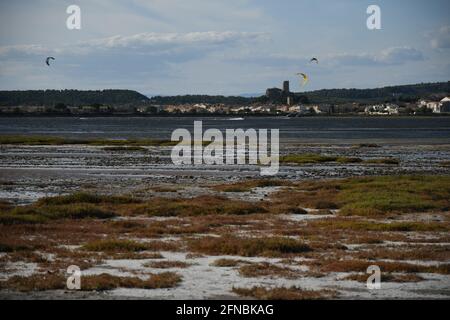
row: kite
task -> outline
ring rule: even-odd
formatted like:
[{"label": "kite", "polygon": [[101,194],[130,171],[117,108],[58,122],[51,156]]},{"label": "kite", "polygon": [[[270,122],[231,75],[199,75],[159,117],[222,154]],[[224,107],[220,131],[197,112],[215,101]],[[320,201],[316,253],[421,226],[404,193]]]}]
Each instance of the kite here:
[{"label": "kite", "polygon": [[310,61],[310,63],[314,62],[318,64],[319,62],[317,58],[313,57]]},{"label": "kite", "polygon": [[297,75],[301,76],[303,79],[303,83],[301,85],[302,87],[306,85],[309,79],[309,78],[306,74],[302,73],[297,73]]},{"label": "kite", "polygon": [[47,66],[50,66],[50,62],[49,64],[50,60],[54,60],[56,59],[53,57],[47,57],[45,63],[46,61]]}]

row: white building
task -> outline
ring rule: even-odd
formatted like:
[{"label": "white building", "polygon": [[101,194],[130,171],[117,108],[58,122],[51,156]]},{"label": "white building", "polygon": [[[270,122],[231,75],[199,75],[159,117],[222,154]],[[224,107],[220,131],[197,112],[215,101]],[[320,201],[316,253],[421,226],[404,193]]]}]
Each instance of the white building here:
[{"label": "white building", "polygon": [[365,109],[365,113],[371,115],[390,115],[399,114],[399,106],[394,104],[382,104],[378,105],[375,105],[366,107]]},{"label": "white building", "polygon": [[450,111],[450,98],[448,97],[446,97],[444,98],[438,102],[428,102],[426,105],[427,108],[431,110],[432,110],[433,113],[449,113]]}]

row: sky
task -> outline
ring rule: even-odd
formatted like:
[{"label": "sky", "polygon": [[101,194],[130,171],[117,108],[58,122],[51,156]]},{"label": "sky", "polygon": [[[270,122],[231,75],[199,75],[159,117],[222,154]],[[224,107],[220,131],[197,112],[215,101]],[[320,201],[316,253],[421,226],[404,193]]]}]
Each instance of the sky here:
[{"label": "sky", "polygon": [[[263,94],[268,87],[281,87],[282,80],[290,80],[292,92],[336,88],[368,88],[450,80],[450,1],[446,0],[241,0],[88,0],[20,0],[10,1],[0,0],[0,90],[57,89],[132,89],[147,95],[215,94],[220,95]],[[69,30],[65,24],[69,15],[65,12],[69,5],[78,5],[81,11],[81,30]],[[369,16],[366,11],[369,5],[379,5],[381,12],[381,30],[368,30],[366,23]],[[309,75],[310,82],[302,88],[297,75],[300,71]],[[44,62],[47,56],[56,57],[49,68]],[[312,57],[319,58],[319,64],[309,63]]]}]

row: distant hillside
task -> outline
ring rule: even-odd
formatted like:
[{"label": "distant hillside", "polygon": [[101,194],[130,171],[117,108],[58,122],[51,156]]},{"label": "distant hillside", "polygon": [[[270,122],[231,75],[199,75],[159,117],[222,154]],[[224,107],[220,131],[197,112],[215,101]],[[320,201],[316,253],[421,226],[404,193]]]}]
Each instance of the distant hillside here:
[{"label": "distant hillside", "polygon": [[[63,104],[72,106],[101,104],[110,105],[128,105],[139,104],[143,102],[160,105],[173,105],[203,103],[233,105],[249,105],[255,103],[264,103],[271,102],[265,96],[255,97],[231,96],[192,95],[176,96],[157,96],[149,98],[135,91],[129,90],[109,90],[93,91],[71,90],[31,90],[27,91],[0,91],[0,106],[54,106],[58,104]],[[315,104],[323,103],[338,104],[357,102],[363,104],[389,102],[414,102],[422,98],[429,98],[436,99],[450,95],[450,81],[448,82],[395,86],[373,89],[327,89],[297,94],[304,102],[308,101]]]},{"label": "distant hillside", "polygon": [[181,95],[179,96],[156,96],[151,98],[150,102],[155,104],[166,105],[196,104],[197,103],[221,104],[230,105],[246,105],[251,104],[257,102],[265,102],[265,96],[259,97],[228,96],[224,96],[196,95]]},{"label": "distant hillside", "polygon": [[307,96],[311,103],[330,103],[334,104],[355,102],[364,103],[388,102],[395,101],[412,102],[422,98],[437,98],[449,95],[450,93],[450,80],[449,82],[431,83],[426,83],[411,85],[395,86],[373,89],[336,89],[312,91],[304,93]]},{"label": "distant hillside", "polygon": [[71,90],[29,90],[27,91],[0,91],[0,106],[17,106],[21,105],[28,106],[53,106],[57,104],[64,104],[73,106],[101,104],[112,105],[121,105],[137,103],[150,100],[147,97],[135,91],[129,90],[103,90],[93,91]]},{"label": "distant hillside", "polygon": [[[327,89],[296,94],[303,97],[303,101],[309,101],[309,103],[321,103],[340,104],[356,102],[364,104],[372,103],[395,102],[415,102],[421,98],[439,98],[450,94],[450,81],[448,82],[408,85],[371,89]],[[265,96],[257,97],[227,96],[190,95],[182,96],[157,96],[150,99],[152,103],[164,105],[170,104],[207,103],[221,103],[229,105],[246,105],[261,102],[261,103],[270,102]]]}]

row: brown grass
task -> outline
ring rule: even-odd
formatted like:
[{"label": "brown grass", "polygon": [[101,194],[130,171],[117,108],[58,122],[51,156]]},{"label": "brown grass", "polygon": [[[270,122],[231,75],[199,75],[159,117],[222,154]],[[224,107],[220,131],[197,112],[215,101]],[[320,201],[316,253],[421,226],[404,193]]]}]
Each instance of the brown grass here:
[{"label": "brown grass", "polygon": [[244,265],[239,268],[239,272],[241,276],[248,277],[277,277],[293,279],[293,278],[297,278],[300,276],[299,272],[287,267],[280,267],[276,265],[265,262],[261,263],[255,263]]},{"label": "brown grass", "polygon": [[31,276],[26,277],[20,276],[14,276],[5,281],[0,281],[0,289],[7,289],[19,291],[24,292],[34,291],[38,291],[57,290],[66,288],[66,279],[64,276],[56,274],[36,274]]},{"label": "brown grass", "polygon": [[152,274],[148,279],[144,280],[134,277],[121,277],[105,274],[83,277],[81,279],[81,289],[84,291],[101,291],[110,290],[118,288],[132,288],[149,289],[168,288],[172,288],[176,286],[181,282],[182,278],[174,272],[165,272],[158,274]]},{"label": "brown grass", "polygon": [[323,220],[310,222],[310,227],[318,227],[324,229],[338,229],[349,230],[364,231],[403,232],[414,232],[412,231],[424,232],[428,231],[439,232],[449,231],[450,229],[449,225],[444,223],[434,222],[392,222],[388,223],[360,220],[327,219]]},{"label": "brown grass", "polygon": [[[385,273],[381,273],[381,282],[385,282],[408,283],[414,283],[419,282],[424,280],[423,278],[415,274],[399,274]],[[366,283],[367,280],[369,276],[369,274],[364,274],[358,273],[356,274],[352,274],[347,276],[342,280],[349,280],[361,282]]]},{"label": "brown grass", "polygon": [[144,264],[145,267],[161,269],[176,268],[188,268],[192,264],[181,261],[154,261],[156,262],[151,262]]},{"label": "brown grass", "polygon": [[125,240],[112,239],[110,240],[101,240],[90,242],[84,245],[83,248],[88,251],[105,252],[138,252],[148,250],[148,246],[143,243],[139,243],[135,241]]},{"label": "brown grass", "polygon": [[233,200],[224,197],[214,196],[201,196],[191,199],[169,199],[156,197],[143,204],[136,205],[133,207],[128,206],[124,208],[129,213],[135,215],[164,216],[168,217],[175,216],[179,216],[184,217],[189,216],[212,215],[246,215],[258,213],[265,213],[268,211],[262,205],[245,201]]},{"label": "brown grass", "polygon": [[277,288],[269,289],[262,287],[254,287],[249,289],[243,288],[233,288],[232,291],[237,294],[241,296],[247,297],[251,297],[260,300],[307,300],[330,299],[334,298],[338,295],[335,291],[327,290],[314,291],[310,290],[306,290],[294,287],[288,288]]},{"label": "brown grass", "polygon": [[218,238],[206,237],[206,238],[195,240],[191,240],[189,243],[189,247],[191,251],[214,255],[229,255],[252,256],[276,256],[293,253],[302,253],[311,251],[310,247],[302,242],[293,239],[277,237],[255,238],[239,238],[231,236],[225,236]]},{"label": "brown grass", "polygon": [[[181,282],[182,278],[175,273],[169,272],[165,272],[160,274],[152,274],[145,280],[135,277],[121,277],[105,274],[86,276],[81,276],[81,291],[101,291],[110,290],[118,288],[139,288],[146,289],[169,288],[175,287]],[[66,277],[60,274],[36,274],[28,277],[19,276],[15,276],[5,281],[0,281],[0,289],[8,289],[26,292],[35,291],[60,290],[66,289]]]},{"label": "brown grass", "polygon": [[211,263],[211,266],[220,267],[235,267],[239,265],[248,263],[250,263],[243,260],[230,259],[222,258],[223,259],[218,259]]},{"label": "brown grass", "polygon": [[450,264],[442,264],[438,266],[427,266],[415,264],[399,262],[370,261],[353,259],[351,260],[327,261],[316,261],[319,265],[320,270],[323,272],[365,272],[370,265],[375,265],[379,266],[382,272],[393,272],[416,273],[427,273],[450,274]]}]

